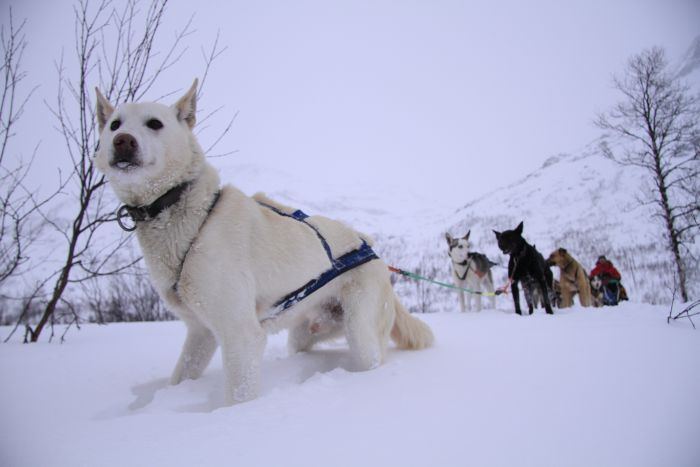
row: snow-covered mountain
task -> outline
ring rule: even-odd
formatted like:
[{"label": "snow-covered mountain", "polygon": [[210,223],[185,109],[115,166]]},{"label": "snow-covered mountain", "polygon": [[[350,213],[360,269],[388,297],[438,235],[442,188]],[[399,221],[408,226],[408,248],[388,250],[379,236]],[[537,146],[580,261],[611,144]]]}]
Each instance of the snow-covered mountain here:
[{"label": "snow-covered mountain", "polygon": [[600,155],[593,145],[580,155],[561,155],[548,158],[541,167],[514,183],[464,206],[454,214],[454,221],[449,227],[451,234],[459,235],[471,229],[476,249],[485,252],[492,258],[502,257],[502,263],[507,264],[506,258],[500,255],[491,229],[501,230],[513,228],[522,220],[525,226],[524,237],[546,256],[556,248],[564,247],[587,269],[591,270],[598,255],[605,255],[614,262],[623,275],[623,281],[633,299],[650,303],[661,303],[669,301],[674,287],[673,267],[663,239],[662,224],[653,214],[650,206],[641,204],[639,198],[646,185],[645,174],[636,168],[620,166]]}]

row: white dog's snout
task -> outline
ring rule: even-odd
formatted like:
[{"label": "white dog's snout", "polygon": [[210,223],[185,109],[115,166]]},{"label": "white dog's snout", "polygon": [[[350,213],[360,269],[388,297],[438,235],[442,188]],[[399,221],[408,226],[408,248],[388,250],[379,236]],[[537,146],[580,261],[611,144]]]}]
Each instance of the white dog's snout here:
[{"label": "white dog's snout", "polygon": [[137,164],[138,144],[136,139],[131,134],[125,133],[120,133],[113,138],[113,157],[111,162],[113,166],[130,165]]},{"label": "white dog's snout", "polygon": [[135,138],[131,135],[127,133],[121,133],[116,135],[113,141],[113,145],[116,152],[124,152],[128,151],[133,152],[138,148],[138,144]]}]

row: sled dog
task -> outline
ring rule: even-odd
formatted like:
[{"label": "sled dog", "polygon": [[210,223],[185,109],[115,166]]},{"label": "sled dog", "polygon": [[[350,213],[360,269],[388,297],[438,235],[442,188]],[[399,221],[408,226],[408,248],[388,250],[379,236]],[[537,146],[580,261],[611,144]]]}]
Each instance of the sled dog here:
[{"label": "sled dog", "polygon": [[592,305],[591,289],[587,273],[576,259],[564,248],[558,248],[551,253],[547,260],[547,266],[558,266],[560,270],[561,300],[560,308],[565,308],[573,306],[573,298],[578,293],[581,306],[588,307]]},{"label": "sled dog", "polygon": [[516,314],[521,314],[518,283],[523,282],[523,287],[530,290],[525,293],[529,314],[533,314],[535,289],[539,289],[545,309],[548,314],[553,314],[548,290],[552,287],[553,275],[542,256],[534,245],[530,245],[522,236],[523,228],[523,221],[514,229],[501,232],[494,230],[498,245],[502,252],[509,255],[508,276],[512,279],[511,287]]},{"label": "sled dog", "polygon": [[598,275],[589,279],[590,283],[591,294],[592,300],[592,306],[596,307],[600,307],[604,306],[604,297],[603,282],[601,277]]},{"label": "sled dog", "polygon": [[[470,235],[470,230],[464,237],[455,239],[449,233],[445,234],[448,247],[448,253],[452,262],[452,273],[455,284],[458,288],[458,294],[461,313],[472,309],[472,301],[475,302],[476,311],[481,311],[482,307],[480,291],[484,290],[493,294],[494,290],[491,268],[494,264],[484,254],[470,251],[469,239]],[[495,309],[495,295],[490,295],[489,300],[490,308]],[[463,288],[477,293],[467,293],[465,308],[465,292]]]},{"label": "sled dog", "polygon": [[[260,369],[267,333],[288,329],[288,346],[291,353],[307,350],[320,341],[340,335],[346,336],[355,370],[369,370],[382,364],[389,336],[399,348],[418,349],[430,346],[434,338],[429,326],[407,313],[392,289],[387,266],[371,252],[372,239],[336,221],[320,216],[307,217],[260,194],[250,197],[229,184],[221,187],[218,173],[207,161],[191,129],[195,126],[197,81],[172,107],[156,103],[128,103],[113,107],[97,89],[96,116],[101,135],[95,161],[123,205],[119,217],[131,217],[152,282],[166,305],[186,324],[187,334],[180,356],[170,379],[171,384],[200,377],[220,345],[225,381],[225,402],[232,405],[258,396]],[[320,277],[357,251],[366,253],[363,263],[336,277],[311,294],[305,286],[313,286]],[[283,306],[279,302],[295,290],[302,290]]]}]

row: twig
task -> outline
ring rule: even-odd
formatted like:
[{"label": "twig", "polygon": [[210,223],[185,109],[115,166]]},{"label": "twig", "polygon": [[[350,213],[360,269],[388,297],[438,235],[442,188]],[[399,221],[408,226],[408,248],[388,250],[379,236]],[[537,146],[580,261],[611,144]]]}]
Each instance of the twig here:
[{"label": "twig", "polygon": [[680,318],[688,318],[692,325],[694,329],[697,329],[692,319],[693,316],[700,315],[700,310],[695,311],[691,313],[691,311],[700,305],[700,300],[696,300],[674,316],[673,315],[673,303],[667,321],[669,324],[671,320],[676,320]]}]

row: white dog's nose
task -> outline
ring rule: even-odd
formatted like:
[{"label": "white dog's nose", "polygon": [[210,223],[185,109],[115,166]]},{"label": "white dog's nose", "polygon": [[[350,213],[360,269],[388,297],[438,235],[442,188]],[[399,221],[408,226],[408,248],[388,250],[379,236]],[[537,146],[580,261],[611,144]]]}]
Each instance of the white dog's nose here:
[{"label": "white dog's nose", "polygon": [[131,135],[127,133],[121,133],[114,137],[113,144],[114,147],[117,152],[133,152],[137,149],[138,145],[136,139]]},{"label": "white dog's nose", "polygon": [[113,142],[114,153],[112,163],[113,166],[128,165],[136,164],[137,160],[137,156],[138,144],[135,138],[131,135],[127,133],[120,133],[114,137]]}]

